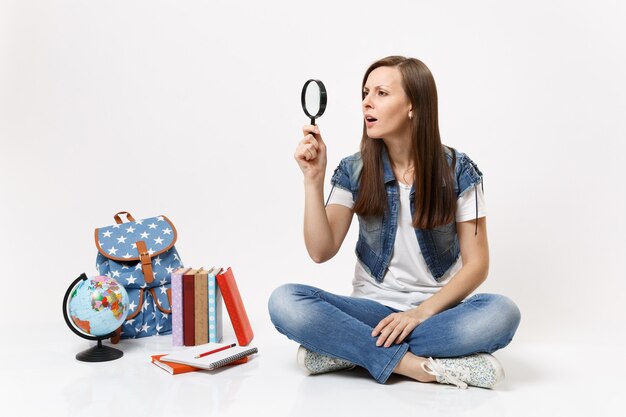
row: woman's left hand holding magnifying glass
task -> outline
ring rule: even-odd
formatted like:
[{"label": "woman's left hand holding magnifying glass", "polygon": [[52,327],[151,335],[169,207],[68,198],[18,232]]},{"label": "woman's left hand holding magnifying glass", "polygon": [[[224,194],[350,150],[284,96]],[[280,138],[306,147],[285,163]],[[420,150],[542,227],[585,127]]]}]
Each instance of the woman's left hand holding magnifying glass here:
[{"label": "woman's left hand holding magnifying glass", "polygon": [[310,79],[303,86],[301,97],[302,108],[310,120],[310,124],[303,126],[304,137],[299,142],[294,156],[304,175],[304,225],[303,229],[305,245],[309,254],[314,261],[319,263],[331,258],[337,249],[335,233],[330,223],[329,212],[335,220],[339,211],[344,210],[343,217],[346,222],[349,212],[346,208],[335,205],[327,212],[323,198],[324,190],[324,181],[327,162],[327,149],[319,128],[315,122],[325,111],[327,98],[325,86],[320,80]]},{"label": "woman's left hand holding magnifying glass", "polygon": [[298,144],[294,157],[303,173],[305,178],[305,182],[312,181],[317,183],[323,185],[324,178],[327,162],[327,155],[325,142],[323,140],[318,125],[304,125],[303,130],[304,136]]},{"label": "woman's left hand holding magnifying glass", "polygon": [[323,183],[327,161],[326,152],[326,146],[320,134],[319,127],[315,124],[315,120],[323,114],[326,108],[327,98],[326,88],[320,80],[312,79],[308,79],[305,83],[302,89],[301,96],[301,104],[304,112],[311,119],[311,124],[303,127],[304,138],[299,142],[294,156],[300,167],[305,177],[305,183],[309,181],[318,182],[323,188]]}]

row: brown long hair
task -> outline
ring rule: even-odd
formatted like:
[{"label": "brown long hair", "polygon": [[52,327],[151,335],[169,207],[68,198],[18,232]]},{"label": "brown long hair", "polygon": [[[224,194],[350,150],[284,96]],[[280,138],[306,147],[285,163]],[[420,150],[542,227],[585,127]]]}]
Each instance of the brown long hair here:
[{"label": "brown long hair", "polygon": [[[414,167],[415,213],[413,220],[413,227],[428,229],[453,222],[456,206],[452,169],[448,163],[440,138],[438,123],[438,103],[435,81],[430,71],[424,63],[417,59],[398,56],[390,56],[374,62],[367,70],[363,77],[362,90],[370,73],[376,68],[385,66],[398,68],[402,76],[404,92],[411,102],[414,116],[411,120],[411,150]],[[363,165],[360,180],[360,187],[354,209],[359,216],[382,216],[387,209],[387,197],[385,189],[382,155],[384,144],[382,140],[368,138],[364,120],[362,140],[360,148]]]}]

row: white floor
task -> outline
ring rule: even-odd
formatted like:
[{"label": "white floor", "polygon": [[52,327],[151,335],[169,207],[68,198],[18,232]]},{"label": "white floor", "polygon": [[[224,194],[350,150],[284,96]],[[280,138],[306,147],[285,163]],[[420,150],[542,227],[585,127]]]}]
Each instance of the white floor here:
[{"label": "white floor", "polygon": [[25,339],[12,343],[3,339],[0,396],[3,416],[67,415],[72,416],[120,415],[181,416],[250,416],[262,411],[265,416],[382,416],[386,415],[467,416],[621,415],[625,369],[623,357],[624,346],[602,346],[601,355],[582,345],[546,345],[514,343],[496,355],[504,365],[508,378],[494,390],[473,388],[463,391],[447,385],[423,384],[393,376],[386,385],[376,384],[363,369],[316,376],[304,376],[295,363],[296,344],[282,337],[269,327],[257,326],[254,343],[259,349],[259,354],[247,364],[211,372],[199,372],[171,376],[150,363],[149,355],[171,352],[171,335],[122,342],[118,347],[124,351],[122,359],[105,363],[85,363],[74,360],[75,354],[95,343],[82,340],[63,327],[38,334],[41,342]]}]

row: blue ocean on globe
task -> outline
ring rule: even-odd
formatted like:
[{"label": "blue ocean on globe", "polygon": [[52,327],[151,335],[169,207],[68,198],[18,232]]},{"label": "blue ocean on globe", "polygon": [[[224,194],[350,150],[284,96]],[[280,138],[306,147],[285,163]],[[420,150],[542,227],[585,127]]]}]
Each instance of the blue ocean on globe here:
[{"label": "blue ocean on globe", "polygon": [[73,290],[70,296],[67,308],[71,320],[78,329],[89,335],[98,337],[107,335],[114,331],[124,323],[129,311],[129,297],[124,287],[114,278],[103,276],[96,276],[79,282]]}]

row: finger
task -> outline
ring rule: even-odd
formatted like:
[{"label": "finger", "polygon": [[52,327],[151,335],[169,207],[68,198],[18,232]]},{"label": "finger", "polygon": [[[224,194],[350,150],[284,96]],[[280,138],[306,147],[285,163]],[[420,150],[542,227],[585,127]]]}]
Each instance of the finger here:
[{"label": "finger", "polygon": [[313,125],[307,125],[303,127],[303,132],[305,136],[309,134],[313,136],[319,141],[321,146],[325,146],[325,142],[322,138],[319,126]]},{"label": "finger", "polygon": [[298,147],[312,146],[316,149],[316,153],[317,151],[321,151],[321,147],[319,142],[315,138],[313,135],[307,135],[299,142]]},{"label": "finger", "polygon": [[309,150],[314,158],[317,155],[318,151],[315,145],[315,143],[308,143],[305,139],[301,141],[296,149],[296,154],[298,154],[305,155]]},{"label": "finger", "polygon": [[308,161],[307,156],[306,154],[302,152],[297,152],[295,156],[295,159],[299,161]]},{"label": "finger", "polygon": [[383,330],[383,331],[377,340],[376,345],[377,346],[382,346],[387,343],[389,336],[391,333],[391,331],[387,331]]},{"label": "finger", "polygon": [[317,150],[312,144],[308,144],[303,147],[307,150],[306,151],[310,153],[311,159],[314,159],[317,155]]},{"label": "finger", "polygon": [[320,132],[319,127],[316,127],[316,129],[314,133],[315,138],[316,138],[322,147],[323,145],[324,147],[325,143]]},{"label": "finger", "polygon": [[398,344],[403,342],[406,338],[412,331],[413,329],[409,328],[412,326],[406,326],[400,335],[396,340],[395,343]]},{"label": "finger", "polygon": [[301,142],[303,144],[309,144],[314,145],[316,149],[319,149],[320,145],[319,141],[311,134],[307,135],[306,135]]},{"label": "finger", "polygon": [[304,135],[311,134],[319,135],[320,133],[319,127],[316,125],[304,125],[302,129]]},{"label": "finger", "polygon": [[312,158],[312,156],[309,149],[303,149],[302,154],[302,159],[304,159],[306,161],[310,161]]},{"label": "finger", "polygon": [[396,323],[392,322],[393,323],[388,324],[385,328],[381,330],[381,333],[377,340],[376,345],[379,346],[383,345],[387,340],[389,336],[394,330],[396,326]]},{"label": "finger", "polygon": [[296,152],[294,157],[298,160],[302,160],[307,161],[311,158],[309,150],[305,147],[299,147]]},{"label": "finger", "polygon": [[396,343],[400,343],[404,341],[413,331],[416,327],[420,325],[422,323],[419,321],[411,321],[407,323],[407,324],[399,337],[397,338]]},{"label": "finger", "polygon": [[384,344],[385,347],[390,347],[396,340],[400,334],[401,334],[404,327],[401,325],[397,325],[392,332],[387,338]]},{"label": "finger", "polygon": [[373,330],[371,334],[372,337],[376,337],[387,324],[394,319],[390,316],[385,317],[387,318],[382,319],[379,323]]}]

